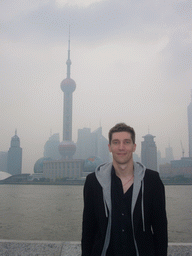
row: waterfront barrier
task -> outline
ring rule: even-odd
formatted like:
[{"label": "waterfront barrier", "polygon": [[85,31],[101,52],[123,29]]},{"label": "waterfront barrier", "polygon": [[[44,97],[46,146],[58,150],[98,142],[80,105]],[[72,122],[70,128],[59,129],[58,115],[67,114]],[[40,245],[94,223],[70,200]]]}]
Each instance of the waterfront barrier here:
[{"label": "waterfront barrier", "polygon": [[[27,241],[11,240],[0,240],[0,256],[79,256],[81,255],[80,242],[74,242],[54,241],[31,241],[25,240]],[[168,252],[168,256],[192,256],[192,243],[169,243]]]}]

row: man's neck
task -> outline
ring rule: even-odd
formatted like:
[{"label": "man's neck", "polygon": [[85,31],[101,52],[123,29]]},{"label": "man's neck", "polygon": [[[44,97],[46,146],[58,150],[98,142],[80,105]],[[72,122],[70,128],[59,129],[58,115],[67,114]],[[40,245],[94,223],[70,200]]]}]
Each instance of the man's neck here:
[{"label": "man's neck", "polygon": [[133,174],[134,169],[133,165],[133,161],[129,162],[131,163],[123,164],[118,164],[115,162],[113,162],[113,164],[115,171],[116,175],[120,178],[124,178],[130,176],[134,175]]}]

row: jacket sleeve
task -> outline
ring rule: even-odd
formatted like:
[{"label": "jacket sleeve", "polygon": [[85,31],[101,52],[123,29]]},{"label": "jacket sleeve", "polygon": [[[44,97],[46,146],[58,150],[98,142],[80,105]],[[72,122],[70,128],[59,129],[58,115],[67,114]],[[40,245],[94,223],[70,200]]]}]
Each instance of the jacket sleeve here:
[{"label": "jacket sleeve", "polygon": [[96,232],[97,223],[94,210],[94,199],[93,182],[94,184],[93,174],[89,175],[88,175],[85,182],[83,195],[84,197],[84,207],[83,214],[82,233],[81,247],[82,249],[82,256],[90,256],[92,251],[94,240],[94,239]]},{"label": "jacket sleeve", "polygon": [[156,173],[154,183],[153,203],[152,220],[152,227],[154,235],[155,255],[158,256],[167,256],[168,239],[167,228],[166,204],[165,201],[165,189],[163,184],[160,178],[158,173]]}]

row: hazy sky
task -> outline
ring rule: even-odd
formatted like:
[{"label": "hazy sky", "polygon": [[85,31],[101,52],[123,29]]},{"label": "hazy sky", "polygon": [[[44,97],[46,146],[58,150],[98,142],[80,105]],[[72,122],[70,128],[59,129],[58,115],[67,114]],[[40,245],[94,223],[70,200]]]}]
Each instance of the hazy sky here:
[{"label": "hazy sky", "polygon": [[71,78],[75,80],[77,86],[73,96],[73,141],[77,141],[77,128],[90,127],[92,131],[102,125],[103,129],[103,135],[107,138],[108,130],[118,122],[124,122],[134,127],[136,132],[137,154],[140,155],[142,137],[149,132],[156,136],[155,140],[163,158],[165,150],[169,143],[173,148],[174,157],[179,160],[182,155],[181,140],[185,151],[185,156],[188,156],[188,138],[187,107],[191,100],[192,78],[192,7],[191,0],[147,0],[143,1],[115,0],[23,0],[2,0],[0,4],[0,58],[1,114],[0,151],[8,151],[11,138],[14,134],[16,128],[23,150],[23,173],[33,172],[33,167],[36,160],[43,156],[44,145],[50,135],[50,130],[54,133],[59,133],[62,140],[63,96],[60,86],[61,81],[66,77],[66,65],[68,45],[68,37],[69,23],[71,28]]}]

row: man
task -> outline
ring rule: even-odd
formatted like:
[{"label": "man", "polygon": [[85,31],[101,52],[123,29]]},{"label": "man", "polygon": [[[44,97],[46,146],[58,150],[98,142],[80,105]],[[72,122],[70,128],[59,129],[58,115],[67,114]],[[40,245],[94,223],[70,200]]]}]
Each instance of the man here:
[{"label": "man", "polygon": [[165,194],[164,187],[157,172],[148,169],[140,163],[133,162],[133,153],[136,149],[134,129],[123,123],[118,123],[109,132],[109,151],[112,153],[113,159],[112,163],[104,164],[96,168],[96,171],[87,176],[84,188],[84,207],[83,218],[82,241],[82,256],[167,256],[167,222],[165,206]]}]

